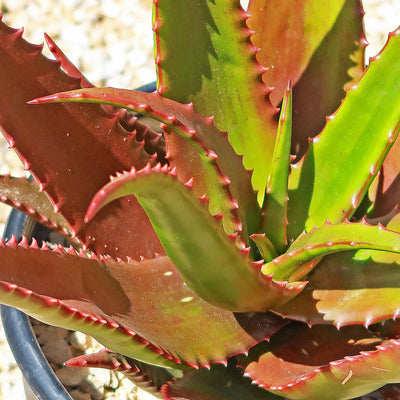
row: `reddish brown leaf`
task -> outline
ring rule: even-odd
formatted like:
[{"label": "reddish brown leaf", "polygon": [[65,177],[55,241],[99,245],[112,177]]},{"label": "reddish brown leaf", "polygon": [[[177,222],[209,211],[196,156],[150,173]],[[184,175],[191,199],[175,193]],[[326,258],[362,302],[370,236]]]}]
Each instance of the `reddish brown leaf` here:
[{"label": "reddish brown leaf", "polygon": [[[0,302],[17,307],[29,313],[40,314],[40,318],[45,322],[77,329],[99,338],[102,343],[116,351],[141,359],[131,349],[129,344],[132,340],[145,345],[149,342],[149,349],[158,352],[166,359],[181,360],[191,366],[207,366],[211,363],[225,363],[227,357],[244,352],[259,342],[260,338],[252,338],[253,327],[249,327],[249,335],[237,322],[233,313],[217,308],[202,300],[185,284],[177,270],[166,256],[140,262],[113,261],[110,257],[97,259],[93,254],[90,258],[83,254],[79,256],[71,249],[66,252],[60,246],[54,251],[37,248],[34,242],[29,249],[25,238],[18,247],[15,238],[6,245],[0,241]],[[102,334],[92,326],[94,320],[109,324],[112,330]],[[121,338],[113,336],[113,331],[128,332],[129,343],[121,342]],[[78,329],[73,323],[77,319],[82,322]],[[267,329],[265,339],[272,331]],[[18,301],[23,296],[24,302]]]},{"label": "reddish brown leaf", "polygon": [[[110,206],[107,212],[108,216],[99,214],[98,218],[87,226],[83,226],[83,216],[94,193],[107,182],[110,174],[133,167],[141,168],[148,162],[155,162],[154,157],[149,157],[143,149],[144,142],[138,143],[134,135],[124,130],[118,122],[118,116],[106,113],[99,105],[45,105],[38,107],[27,105],[26,102],[36,97],[80,87],[80,79],[72,78],[60,70],[58,62],[50,61],[41,54],[41,46],[33,46],[21,38],[22,31],[12,29],[0,22],[0,91],[2,95],[0,99],[0,123],[6,132],[6,136],[11,146],[17,149],[27,169],[31,169],[39,183],[78,236],[88,247],[100,253],[104,252],[121,256],[128,255],[137,258],[141,256],[152,257],[156,251],[163,254],[163,250],[145,214],[132,196],[129,200],[129,211],[127,207],[127,199]],[[108,245],[108,252],[104,246],[110,238],[114,239]],[[121,224],[126,227],[125,233],[121,228]]]}]

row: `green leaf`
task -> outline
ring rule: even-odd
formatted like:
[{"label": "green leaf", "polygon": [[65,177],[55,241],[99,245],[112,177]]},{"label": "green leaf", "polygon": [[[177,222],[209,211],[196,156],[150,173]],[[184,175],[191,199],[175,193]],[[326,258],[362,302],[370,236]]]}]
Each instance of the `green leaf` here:
[{"label": "green leaf", "polygon": [[400,233],[385,229],[382,225],[375,226],[369,225],[364,221],[361,223],[351,223],[347,222],[335,225],[327,224],[319,228],[314,228],[310,232],[301,234],[293,243],[286,252],[262,267],[262,272],[266,274],[274,274],[274,278],[278,280],[290,280],[294,274],[298,280],[305,276],[298,276],[298,271],[306,263],[323,256],[340,251],[362,249],[378,250],[385,252],[400,253]]},{"label": "green leaf", "polygon": [[314,225],[321,226],[327,218],[333,223],[339,222],[352,215],[358,206],[386,156],[398,133],[397,126],[400,119],[400,59],[398,55],[400,51],[400,30],[390,36],[391,37],[384,51],[370,66],[356,88],[349,90],[343,103],[337,112],[330,118],[321,134],[312,141],[308,152],[304,159],[292,173],[289,184],[290,189],[288,207],[288,239],[295,239],[303,229],[310,230]]},{"label": "green leaf", "polygon": [[[399,299],[400,295],[400,255],[380,251],[360,250],[358,251],[346,251],[324,257],[313,271],[307,276],[308,283],[303,292],[289,303],[274,311],[289,318],[297,319],[312,324],[333,323],[339,326],[350,324],[363,324],[367,326],[375,322],[391,318],[398,318],[400,311]],[[391,230],[400,232],[399,221],[400,216],[398,215],[386,226]]]},{"label": "green leaf", "polygon": [[279,121],[277,137],[274,150],[271,172],[267,188],[267,193],[262,210],[262,220],[260,232],[265,234],[279,253],[283,252],[287,245],[286,229],[287,221],[288,183],[290,164],[291,136],[292,114],[292,95],[289,88],[285,94],[283,102]]},{"label": "green leaf", "polygon": [[[163,98],[156,93],[144,93],[121,89],[105,88],[80,90],[53,95],[31,101],[30,104],[40,104],[50,102],[88,102],[109,104],[147,115],[162,122],[167,130],[178,134],[196,149],[196,158],[188,168],[194,172],[196,164],[201,162],[201,172],[194,175],[206,180],[206,184],[199,187],[207,188],[206,195],[213,204],[212,208],[218,208],[216,204],[220,205],[218,212],[225,212],[223,218],[225,227],[233,226],[237,232],[236,222],[238,217],[242,225],[243,235],[242,239],[246,241],[248,235],[255,232],[259,224],[260,218],[260,212],[254,192],[251,186],[249,173],[244,169],[240,159],[235,153],[227,140],[226,135],[214,126],[212,118],[206,118],[194,111],[192,104],[183,105],[169,99]],[[184,169],[185,163],[180,163]]]},{"label": "green leaf", "polygon": [[160,94],[180,102],[193,102],[197,111],[208,116],[215,116],[216,125],[219,129],[228,131],[231,144],[237,153],[243,156],[243,162],[246,169],[253,170],[252,182],[255,189],[259,191],[259,200],[262,204],[268,177],[276,132],[275,110],[266,97],[271,90],[260,81],[263,69],[255,60],[256,49],[250,42],[251,31],[246,26],[247,15],[242,9],[238,0],[231,1],[219,0],[213,1],[195,0],[163,1],[155,1],[154,21],[156,60],[158,75],[158,90]]},{"label": "green leaf", "polygon": [[260,262],[252,262],[249,258],[250,248],[239,248],[235,243],[237,235],[227,236],[221,226],[221,215],[211,216],[208,211],[207,201],[203,198],[197,199],[191,188],[191,182],[182,185],[174,176],[174,172],[164,168],[156,167],[152,170],[147,168],[137,172],[133,170],[113,178],[109,184],[99,191],[92,201],[87,213],[88,220],[101,208],[113,200],[129,194],[134,194],[148,215],[167,253],[179,270],[186,283],[205,300],[221,308],[237,311],[263,311],[274,305],[287,301],[302,290],[304,283],[298,282],[288,285],[284,282],[274,282],[271,277],[262,278],[260,274]]},{"label": "green leaf", "polygon": [[267,389],[287,398],[303,400],[336,400],[351,399],[368,393],[388,383],[399,382],[400,372],[398,367],[400,360],[400,340],[385,340],[360,326],[353,326],[345,327],[339,330],[332,326],[315,326],[310,328],[303,324],[291,324],[274,336],[269,343],[261,343],[250,351],[248,359],[241,360],[240,364],[245,368],[245,374]]},{"label": "green leaf", "polygon": [[278,254],[274,246],[270,240],[264,235],[266,234],[254,234],[250,236],[250,237],[255,244],[256,244],[259,251],[264,261],[268,262],[278,256]]},{"label": "green leaf", "polygon": [[281,307],[277,307],[275,311],[286,317],[307,322],[311,324],[333,323],[339,327],[350,324],[363,324],[367,326],[372,323],[390,318],[398,318],[400,311],[399,299],[400,295],[400,259],[398,255],[379,252],[368,252],[361,250],[357,252],[342,252],[325,257],[307,277],[308,284],[301,294],[293,301]]},{"label": "green leaf", "polygon": [[[211,214],[223,214],[222,222],[226,233],[231,234],[238,232],[240,236],[238,240],[248,244],[246,223],[244,227],[246,231],[242,233],[243,226],[240,220],[238,212],[238,203],[232,196],[230,188],[231,181],[228,176],[224,175],[219,167],[220,162],[217,155],[214,151],[209,149],[200,141],[198,137],[182,137],[174,131],[165,129],[165,134],[168,150],[167,156],[171,166],[176,169],[176,174],[183,183],[192,179],[194,192],[198,197],[205,196],[209,199],[209,210]],[[250,175],[248,181],[250,184]]]}]

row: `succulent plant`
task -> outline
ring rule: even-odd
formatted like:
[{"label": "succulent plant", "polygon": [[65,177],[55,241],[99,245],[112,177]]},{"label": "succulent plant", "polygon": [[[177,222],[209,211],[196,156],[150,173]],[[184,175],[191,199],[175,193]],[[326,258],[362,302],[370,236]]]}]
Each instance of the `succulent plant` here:
[{"label": "succulent plant", "polygon": [[[169,399],[351,399],[400,380],[400,275],[399,146],[397,140],[400,118],[400,29],[391,34],[383,51],[364,68],[363,10],[359,0],[323,2],[316,0],[251,0],[246,12],[237,0],[154,0],[155,59],[158,81],[155,93],[92,86],[47,35],[46,40],[57,61],[44,58],[40,47],[25,42],[21,32],[0,23],[0,128],[35,180],[1,176],[1,200],[22,211],[70,240],[70,248],[14,237],[0,243],[0,302],[16,307],[47,323],[89,333],[110,349],[67,361],[70,366],[96,366],[119,370]],[[382,392],[388,399],[399,393],[395,387],[386,386]],[[158,130],[150,120],[161,123]]]}]

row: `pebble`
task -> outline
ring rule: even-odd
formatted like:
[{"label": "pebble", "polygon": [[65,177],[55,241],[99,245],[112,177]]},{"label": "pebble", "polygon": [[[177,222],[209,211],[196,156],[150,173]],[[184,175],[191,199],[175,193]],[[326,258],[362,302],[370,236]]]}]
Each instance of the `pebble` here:
[{"label": "pebble", "polygon": [[38,324],[33,327],[33,329],[37,337],[39,344],[43,345],[48,344],[49,340],[60,339],[65,339],[69,333],[69,331],[67,330],[55,327],[42,324]]},{"label": "pebble", "polygon": [[75,387],[79,385],[86,377],[88,372],[86,368],[77,368],[67,367],[63,367],[55,371],[56,375],[65,386]]},{"label": "pebble", "polygon": [[61,365],[65,362],[73,357],[72,352],[68,344],[65,340],[59,339],[54,339],[49,341],[42,346],[42,348],[49,362],[54,364]]}]

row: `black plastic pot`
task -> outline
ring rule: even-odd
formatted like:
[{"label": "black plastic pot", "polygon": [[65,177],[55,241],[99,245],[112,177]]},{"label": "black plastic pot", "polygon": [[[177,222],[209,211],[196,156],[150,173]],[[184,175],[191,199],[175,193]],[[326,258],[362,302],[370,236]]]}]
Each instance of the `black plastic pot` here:
[{"label": "black plastic pot", "polygon": [[[18,365],[24,377],[32,391],[38,400],[73,400],[58,378],[49,364],[43,353],[34,333],[28,316],[20,311],[14,308],[2,305],[0,306],[3,325],[8,342]],[[49,231],[38,224],[34,225],[31,219],[22,213],[15,210],[13,210],[10,215],[3,237],[6,239],[14,235],[19,239],[23,235],[32,236],[39,240],[48,240]],[[157,89],[154,82],[136,89],[145,92],[151,92]]]}]

